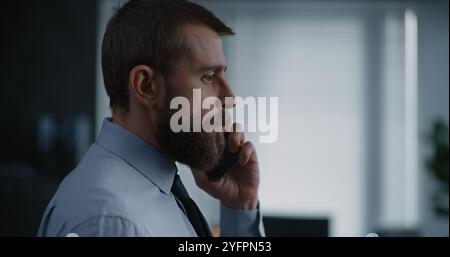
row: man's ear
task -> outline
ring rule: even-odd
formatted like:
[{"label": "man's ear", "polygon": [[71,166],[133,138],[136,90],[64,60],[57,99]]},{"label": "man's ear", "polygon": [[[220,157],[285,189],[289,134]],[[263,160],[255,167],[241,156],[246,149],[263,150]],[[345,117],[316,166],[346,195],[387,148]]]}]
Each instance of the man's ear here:
[{"label": "man's ear", "polygon": [[154,108],[157,103],[157,97],[159,92],[157,92],[158,88],[156,83],[156,79],[155,72],[149,67],[145,65],[138,65],[131,70],[129,74],[129,83],[130,93],[134,95],[137,100],[147,108]]}]

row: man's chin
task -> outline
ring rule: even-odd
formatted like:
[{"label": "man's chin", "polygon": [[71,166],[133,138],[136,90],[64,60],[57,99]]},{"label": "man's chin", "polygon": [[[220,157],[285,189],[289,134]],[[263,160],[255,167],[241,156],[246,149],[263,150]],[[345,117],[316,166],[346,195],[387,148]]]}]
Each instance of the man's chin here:
[{"label": "man's chin", "polygon": [[223,153],[224,137],[222,133],[209,133],[205,132],[193,133],[179,132],[181,133],[174,133],[171,131],[163,137],[160,137],[161,141],[160,143],[169,156],[176,161],[189,166],[192,168],[200,170],[211,170],[219,163],[222,153]]}]

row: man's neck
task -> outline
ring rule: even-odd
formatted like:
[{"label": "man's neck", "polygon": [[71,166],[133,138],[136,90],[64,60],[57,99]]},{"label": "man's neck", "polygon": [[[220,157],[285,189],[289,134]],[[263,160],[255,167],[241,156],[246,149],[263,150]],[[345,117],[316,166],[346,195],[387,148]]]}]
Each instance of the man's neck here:
[{"label": "man's neck", "polygon": [[150,124],[145,122],[146,120],[142,118],[132,117],[135,115],[129,115],[129,113],[122,110],[114,110],[112,117],[112,122],[126,129],[140,138],[144,140],[160,151],[162,150],[157,141],[155,137],[155,133],[151,127]]}]

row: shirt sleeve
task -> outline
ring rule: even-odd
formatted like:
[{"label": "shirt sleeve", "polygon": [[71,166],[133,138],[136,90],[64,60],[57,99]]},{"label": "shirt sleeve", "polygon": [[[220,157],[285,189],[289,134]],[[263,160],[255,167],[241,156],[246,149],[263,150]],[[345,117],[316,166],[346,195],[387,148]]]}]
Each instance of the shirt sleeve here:
[{"label": "shirt sleeve", "polygon": [[125,218],[117,216],[98,216],[89,219],[75,226],[70,232],[71,236],[76,235],[80,237],[136,237],[149,236],[139,230],[133,222]]},{"label": "shirt sleeve", "polygon": [[259,206],[258,203],[258,207],[254,210],[249,211],[229,208],[221,205],[220,218],[221,237],[265,237],[265,232]]}]

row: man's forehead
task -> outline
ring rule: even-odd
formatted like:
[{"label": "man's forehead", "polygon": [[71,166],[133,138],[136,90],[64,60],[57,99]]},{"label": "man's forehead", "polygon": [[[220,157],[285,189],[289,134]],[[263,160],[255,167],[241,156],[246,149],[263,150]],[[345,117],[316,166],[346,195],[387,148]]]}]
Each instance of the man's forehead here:
[{"label": "man's forehead", "polygon": [[221,37],[214,31],[206,26],[202,25],[191,24],[183,27],[182,32],[184,36],[185,43],[187,44],[189,53],[185,56],[191,64],[195,64],[203,66],[224,66],[225,64],[224,56]]}]

